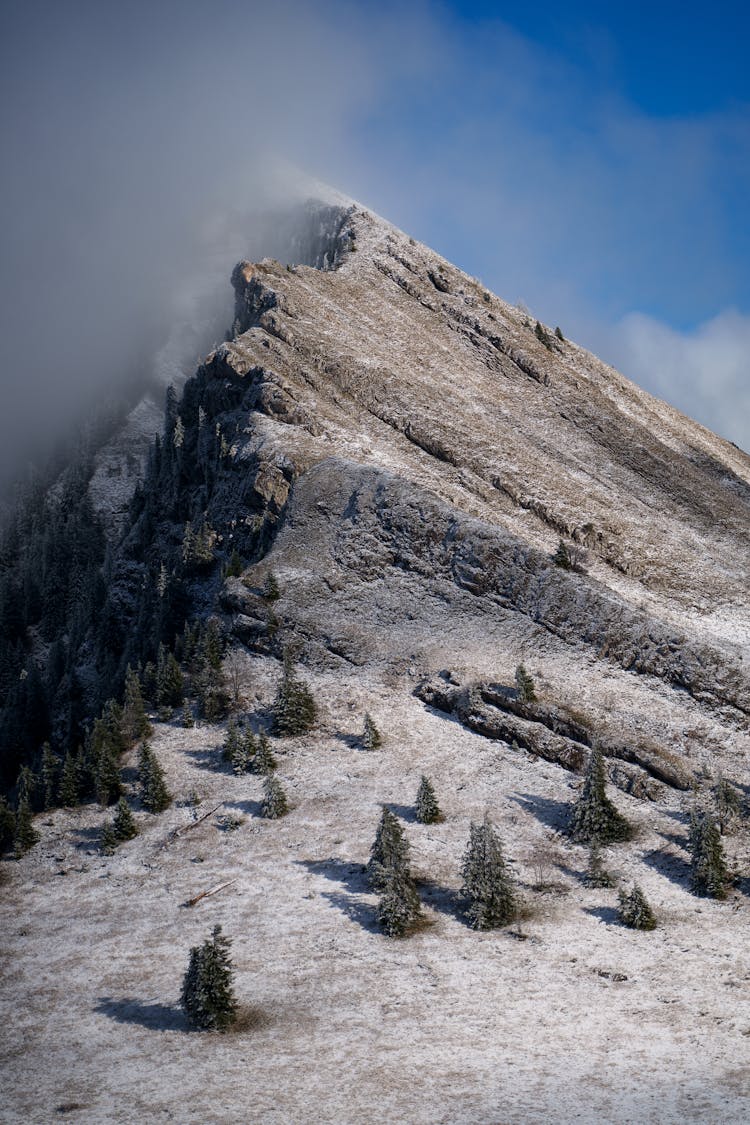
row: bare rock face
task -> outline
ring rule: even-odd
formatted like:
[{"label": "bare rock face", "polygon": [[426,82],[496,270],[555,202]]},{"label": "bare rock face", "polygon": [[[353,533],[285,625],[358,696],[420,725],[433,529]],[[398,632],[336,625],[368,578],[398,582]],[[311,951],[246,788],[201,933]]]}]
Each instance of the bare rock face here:
[{"label": "bare rock face", "polygon": [[[531,322],[526,312],[505,303],[435,254],[356,205],[310,204],[300,214],[292,262],[241,260],[231,274],[236,304],[231,338],[210,355],[187,386],[180,412],[185,437],[181,452],[183,484],[216,533],[221,552],[237,551],[248,564],[247,587],[273,566],[282,584],[278,628],[270,637],[261,607],[237,585],[222,595],[228,626],[242,643],[268,651],[293,641],[308,661],[371,668],[379,674],[429,676],[449,664],[463,682],[512,683],[513,667],[522,658],[548,680],[546,705],[568,708],[582,698],[591,710],[591,736],[621,749],[614,756],[668,785],[688,786],[694,771],[679,766],[680,755],[705,753],[685,732],[710,715],[712,747],[735,745],[750,716],[750,614],[746,600],[746,562],[750,545],[750,457],[638,388],[573,343]],[[569,724],[537,735],[536,750],[580,768],[582,742]],[[508,742],[536,719],[488,697],[487,688],[473,727],[501,722]],[[561,537],[579,562],[565,570],[552,560]],[[647,751],[664,740],[675,757],[671,764]]]}]

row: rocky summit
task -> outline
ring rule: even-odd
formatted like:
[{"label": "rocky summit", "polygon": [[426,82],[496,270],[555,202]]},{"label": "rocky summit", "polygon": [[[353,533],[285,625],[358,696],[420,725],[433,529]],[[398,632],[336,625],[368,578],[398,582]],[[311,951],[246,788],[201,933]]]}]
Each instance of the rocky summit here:
[{"label": "rocky summit", "polygon": [[[750,457],[626,379],[566,337],[565,326],[545,325],[358,204],[337,198],[309,202],[284,220],[279,259],[237,262],[228,335],[169,401],[156,443],[152,395],[100,446],[86,473],[84,495],[102,535],[99,596],[83,624],[29,625],[30,647],[41,669],[56,642],[69,646],[69,665],[49,698],[48,771],[108,723],[139,677],[171,803],[158,814],[149,810],[141,734],[126,731],[114,761],[139,831],[115,847],[99,846],[113,784],[101,800],[102,753],[80,800],[37,797],[36,843],[4,867],[5,1002],[15,1024],[18,1080],[6,1100],[7,1120],[246,1122],[746,1121],[748,1117],[748,769],[750,698]],[[188,957],[218,922],[231,940],[239,1018],[226,1033],[189,1031],[179,996]],[[472,906],[470,843],[493,827],[513,889],[508,913]],[[378,887],[368,861],[383,805],[401,825],[411,867]],[[715,826],[726,868],[709,878],[700,850]],[[423,824],[414,800],[427,776],[440,814]],[[392,898],[407,904],[422,903],[400,937]],[[84,702],[74,723],[63,677],[75,676]],[[251,769],[260,737],[269,736],[275,764]],[[23,762],[39,770],[41,749],[30,745]]]}]

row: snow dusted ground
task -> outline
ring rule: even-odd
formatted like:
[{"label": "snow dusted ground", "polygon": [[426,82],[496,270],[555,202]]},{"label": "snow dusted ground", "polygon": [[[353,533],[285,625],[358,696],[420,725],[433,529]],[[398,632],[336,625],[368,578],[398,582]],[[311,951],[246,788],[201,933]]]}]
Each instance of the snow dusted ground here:
[{"label": "snow dusted ground", "polygon": [[[279,742],[279,772],[294,806],[286,819],[269,823],[258,816],[263,783],[253,775],[235,779],[218,761],[221,728],[159,725],[153,740],[176,803],[161,817],[138,813],[141,834],[108,858],[98,853],[98,833],[108,814],[93,806],[37,818],[43,841],[21,861],[2,864],[2,1031],[5,1078],[2,1120],[9,1122],[404,1122],[408,1123],[746,1121],[750,1115],[750,953],[747,945],[748,899],[736,894],[723,904],[696,898],[687,891],[686,814],[690,797],[667,790],[658,806],[612,792],[639,830],[632,842],[606,850],[606,863],[627,885],[636,877],[660,917],[655,933],[630,932],[615,921],[616,890],[590,890],[580,882],[588,854],[558,831],[581,779],[548,763],[475,735],[415,700],[408,676],[398,680],[362,673],[309,675],[323,710],[315,735]],[[499,932],[473,933],[461,918],[458,871],[470,823],[488,812],[499,828],[522,890],[527,916]],[[383,801],[404,818],[429,926],[404,942],[384,938],[374,926],[374,900],[362,876]],[[204,939],[216,922],[232,937],[238,997],[247,1008],[244,1030],[225,1035],[188,1032],[177,1001],[190,946]],[[255,713],[273,697],[279,665],[268,658],[244,657],[245,708]],[[430,827],[414,823],[411,809],[422,772],[432,777],[447,821]],[[366,707],[387,737],[383,749],[367,754],[356,745]],[[746,868],[748,838],[732,836],[727,849]],[[634,707],[641,680],[614,670],[616,695],[630,682]],[[186,900],[228,879],[232,885],[188,909]],[[175,838],[172,834],[220,803],[217,813]],[[552,890],[533,890],[539,865]],[[243,820],[234,831],[221,824],[226,816]],[[124,774],[134,784],[133,760]]]}]

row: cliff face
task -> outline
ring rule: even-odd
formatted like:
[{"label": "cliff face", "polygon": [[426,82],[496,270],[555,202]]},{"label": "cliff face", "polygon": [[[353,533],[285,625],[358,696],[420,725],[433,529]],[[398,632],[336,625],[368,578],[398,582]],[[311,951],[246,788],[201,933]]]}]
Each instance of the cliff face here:
[{"label": "cliff face", "polygon": [[[43,839],[14,868],[2,899],[24,1065],[39,1081],[12,1083],[8,1111],[19,1121],[80,1109],[90,1120],[212,1120],[474,1122],[748,1120],[747,1082],[734,1060],[748,1025],[739,982],[747,980],[747,879],[738,876],[727,903],[690,893],[689,820],[695,801],[710,805],[720,776],[747,795],[750,629],[746,590],[750,519],[750,459],[632,383],[356,204],[311,204],[277,236],[285,261],[242,259],[231,275],[236,299],[232,336],[210,353],[170,406],[135,497],[155,408],[143,403],[132,419],[139,455],[124,430],[101,452],[89,495],[108,518],[111,541],[72,655],[78,695],[105,696],[129,662],[143,664],[181,635],[184,620],[219,618],[237,722],[267,730],[284,652],[296,658],[318,704],[318,723],[308,735],[273,740],[291,811],[281,821],[261,819],[262,779],[221,761],[226,725],[154,715],[153,742],[175,803],[159,817],[143,812],[136,797],[137,748],[123,755],[123,777],[141,832],[107,857],[97,846],[110,812],[90,803],[35,818]],[[603,750],[610,794],[635,827],[633,839],[608,848],[605,861],[623,889],[639,883],[659,917],[655,933],[634,933],[617,923],[617,890],[587,884],[588,851],[565,832],[593,746]],[[254,1007],[236,1036],[189,1035],[176,1003],[187,956],[218,920],[233,939],[239,996]],[[383,937],[364,870],[383,801],[402,819],[425,912],[425,928],[402,943]],[[498,828],[524,907],[510,928],[480,934],[467,927],[460,868],[470,830],[486,813]],[[446,820],[418,825],[412,804],[422,775],[433,780]],[[750,836],[740,821],[725,842],[731,868],[747,871]],[[385,736],[381,748],[366,752],[360,732],[367,711]],[[513,673],[522,661],[534,679],[536,700],[516,692]],[[105,1046],[105,1053],[78,1050],[83,1037]]]}]

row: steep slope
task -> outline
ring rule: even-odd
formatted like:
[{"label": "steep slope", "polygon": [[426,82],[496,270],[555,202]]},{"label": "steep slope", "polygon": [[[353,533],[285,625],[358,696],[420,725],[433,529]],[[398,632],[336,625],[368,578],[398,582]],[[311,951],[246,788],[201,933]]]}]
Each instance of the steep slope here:
[{"label": "steep slope", "polygon": [[[142,834],[105,858],[97,846],[105,811],[93,805],[36,818],[43,839],[8,874],[1,907],[6,949],[4,1003],[17,1028],[8,1053],[18,1075],[4,1109],[12,1122],[65,1114],[75,1121],[314,1122],[743,1121],[747,1119],[747,827],[728,838],[729,861],[739,874],[727,902],[698,899],[689,892],[688,821],[694,800],[707,801],[720,774],[748,794],[750,621],[745,594],[750,517],[750,459],[528,316],[361,207],[340,202],[310,206],[285,240],[289,264],[241,261],[231,275],[236,298],[232,337],[208,356],[173,407],[143,483],[126,513],[134,472],[110,491],[106,474],[134,449],[122,435],[102,452],[92,492],[100,512],[111,511],[107,598],[95,653],[107,667],[152,658],[157,641],[172,643],[185,618],[219,616],[238,715],[256,730],[267,727],[284,651],[294,653],[313,688],[321,715],[311,734],[274,742],[293,810],[279,823],[260,819],[261,779],[233,776],[219,754],[225,724],[158,722],[153,740],[176,803],[159,818],[137,812]],[[584,886],[587,851],[565,834],[569,809],[593,744],[604,749],[612,796],[637,829],[633,839],[607,850],[607,864],[627,887],[639,881],[660,918],[655,933],[632,933],[616,923],[617,892]],[[188,952],[218,920],[233,938],[240,997],[255,1009],[246,1030],[233,1036],[189,1035],[176,1002]],[[409,836],[428,926],[402,943],[378,933],[374,900],[362,873],[383,801],[399,815]],[[459,869],[470,825],[486,813],[499,826],[527,911],[505,930],[480,935],[466,927]],[[433,778],[447,820],[431,827],[416,824],[411,806],[422,773]],[[365,753],[359,735],[368,710],[386,736],[382,750]],[[521,660],[533,674],[538,700],[522,701],[512,686]],[[551,561],[560,538],[583,552],[572,571]],[[135,751],[122,762],[128,794],[135,797]],[[222,884],[227,888],[188,907],[194,895]],[[269,600],[265,583],[272,572],[280,595]]]}]

